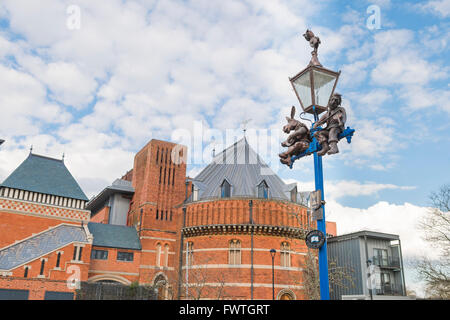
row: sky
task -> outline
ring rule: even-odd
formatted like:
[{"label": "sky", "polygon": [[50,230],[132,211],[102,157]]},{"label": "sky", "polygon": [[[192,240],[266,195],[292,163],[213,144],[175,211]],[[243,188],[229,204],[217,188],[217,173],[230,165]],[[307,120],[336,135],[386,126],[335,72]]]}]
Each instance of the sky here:
[{"label": "sky", "polygon": [[[297,161],[292,170],[282,166],[277,157],[285,136],[281,130],[293,105],[301,108],[288,80],[309,64],[311,48],[301,35],[309,28],[320,37],[319,60],[328,69],[342,71],[336,89],[343,97],[343,105],[348,115],[347,124],[356,130],[352,143],[339,142],[340,154],[323,158],[327,220],[337,222],[338,235],[364,229],[399,234],[402,241],[404,259],[410,260],[422,255],[437,256],[421,238],[417,223],[428,209],[430,193],[449,181],[450,145],[450,93],[449,82],[450,0],[409,1],[383,0],[372,1],[242,0],[213,1],[201,0],[172,1],[140,0],[131,1],[47,0],[39,1],[1,0],[0,7],[0,138],[7,140],[0,148],[0,181],[6,178],[27,156],[32,145],[34,153],[60,158],[64,155],[66,164],[90,198],[132,168],[134,156],[150,139],[168,140],[189,146],[188,174],[193,177],[209,162],[213,148],[219,151],[243,135],[243,120],[251,119],[246,126],[251,145],[285,182],[298,182],[301,191],[314,190],[313,160],[310,156]],[[411,269],[407,269],[407,287],[421,292],[421,286]]]}]

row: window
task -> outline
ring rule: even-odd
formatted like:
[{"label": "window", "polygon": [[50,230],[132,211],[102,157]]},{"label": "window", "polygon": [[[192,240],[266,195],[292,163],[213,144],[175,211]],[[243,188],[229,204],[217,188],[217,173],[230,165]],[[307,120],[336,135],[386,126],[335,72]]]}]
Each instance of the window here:
[{"label": "window", "polygon": [[159,242],[156,247],[156,266],[159,267],[160,267],[161,263],[160,265],[161,249],[161,245]]},{"label": "window", "polygon": [[390,274],[385,272],[381,273],[381,284],[385,286],[389,286],[391,283]]},{"label": "window", "polygon": [[41,261],[40,274],[41,275],[45,274],[44,273],[45,261],[45,259],[42,259]]},{"label": "window", "polygon": [[285,242],[284,241],[281,245],[280,255],[281,261],[281,266],[284,267],[290,267],[290,247],[289,243]]},{"label": "window", "polygon": [[382,266],[387,266],[388,264],[388,259],[387,250],[385,249],[374,249],[374,255],[373,262],[375,265]]},{"label": "window", "polygon": [[193,265],[194,255],[194,251],[193,246],[194,246],[193,242],[188,242],[187,245],[186,260],[187,258],[186,265],[191,266]]},{"label": "window", "polygon": [[237,265],[241,264],[241,242],[238,240],[231,240],[229,244],[229,264],[233,265]]},{"label": "window", "polygon": [[27,278],[28,276],[29,267],[27,265],[24,270],[24,278]]},{"label": "window", "polygon": [[81,260],[82,254],[82,247],[80,246],[74,246],[73,261],[83,261]]},{"label": "window", "polygon": [[131,252],[119,252],[121,251],[117,252],[117,260],[120,261],[126,261],[130,262],[134,260],[133,259],[134,254]]},{"label": "window", "polygon": [[221,186],[221,197],[224,198],[229,198],[231,195],[231,186],[228,182],[227,180],[224,180]]},{"label": "window", "polygon": [[108,258],[108,251],[106,250],[99,250],[93,249],[91,253],[91,259],[102,260],[107,260]]},{"label": "window", "polygon": [[297,187],[296,187],[292,189],[291,192],[291,201],[293,202],[297,202]]},{"label": "window", "polygon": [[60,253],[59,251],[57,255],[56,268],[59,268],[60,266],[61,251]]},{"label": "window", "polygon": [[262,181],[258,186],[258,198],[262,198],[267,199],[268,197],[268,186],[266,182],[264,181]]},{"label": "window", "polygon": [[158,221],[159,215],[159,210],[156,210],[156,218]]},{"label": "window", "polygon": [[199,189],[193,185],[192,184],[192,189],[193,193],[192,200],[194,201],[198,201],[199,195]]},{"label": "window", "polygon": [[166,267],[168,267],[169,249],[169,245],[167,244],[165,244],[164,249],[165,253],[164,251],[165,256],[164,265]]}]

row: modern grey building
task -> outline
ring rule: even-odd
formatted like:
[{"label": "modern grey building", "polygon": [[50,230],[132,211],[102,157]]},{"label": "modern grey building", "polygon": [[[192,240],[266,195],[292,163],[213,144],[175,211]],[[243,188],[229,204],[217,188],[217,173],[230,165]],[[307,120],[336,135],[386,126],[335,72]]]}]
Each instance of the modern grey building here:
[{"label": "modern grey building", "polygon": [[130,181],[120,179],[116,179],[111,186],[107,187],[94,197],[87,203],[86,208],[91,211],[91,217],[95,216],[97,213],[105,207],[109,207],[108,219],[105,223],[113,225],[118,225],[127,226],[127,215],[132,197],[135,191]]},{"label": "modern grey building", "polygon": [[398,299],[407,299],[406,294],[400,238],[396,235],[369,231],[362,231],[328,238],[327,242],[328,258],[330,268],[339,268],[352,276],[353,284],[349,281],[344,281],[343,285],[339,285],[330,283],[330,297],[334,300],[360,299],[375,300]]}]

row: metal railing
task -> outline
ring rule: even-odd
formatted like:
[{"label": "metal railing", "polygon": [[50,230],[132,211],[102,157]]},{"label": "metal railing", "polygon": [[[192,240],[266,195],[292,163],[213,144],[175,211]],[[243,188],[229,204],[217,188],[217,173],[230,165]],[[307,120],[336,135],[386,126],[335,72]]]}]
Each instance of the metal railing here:
[{"label": "metal railing", "polygon": [[372,259],[373,264],[382,268],[400,268],[400,262],[399,258],[395,257],[392,257],[388,256],[387,258],[383,258],[378,256],[374,256]]},{"label": "metal railing", "polygon": [[376,289],[376,294],[379,295],[394,295],[398,296],[399,295],[403,295],[403,293],[402,286],[398,285],[390,284],[384,284],[380,286],[382,287]]}]

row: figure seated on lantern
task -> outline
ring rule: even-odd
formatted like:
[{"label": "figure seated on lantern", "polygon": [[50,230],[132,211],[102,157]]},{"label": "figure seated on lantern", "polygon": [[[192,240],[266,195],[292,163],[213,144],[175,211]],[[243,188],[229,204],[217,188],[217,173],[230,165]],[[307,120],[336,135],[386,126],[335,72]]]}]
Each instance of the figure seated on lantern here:
[{"label": "figure seated on lantern", "polygon": [[342,101],[341,94],[335,93],[331,98],[328,105],[328,111],[314,124],[313,129],[315,129],[321,125],[326,124],[325,128],[314,133],[314,135],[320,144],[322,148],[318,153],[319,156],[323,156],[328,153],[329,155],[339,153],[339,150],[337,146],[339,139],[340,134],[344,131],[345,127],[346,117],[346,112],[344,108],[340,106]]},{"label": "figure seated on lantern", "polygon": [[309,146],[312,141],[309,129],[306,125],[299,121],[294,119],[295,114],[296,110],[294,106],[292,106],[291,113],[291,117],[285,117],[288,123],[283,127],[283,131],[288,134],[292,131],[295,131],[289,135],[286,141],[282,142],[281,145],[288,148],[288,150],[280,154],[279,155],[281,163],[291,166],[292,162],[292,156],[298,155],[307,150]]}]

